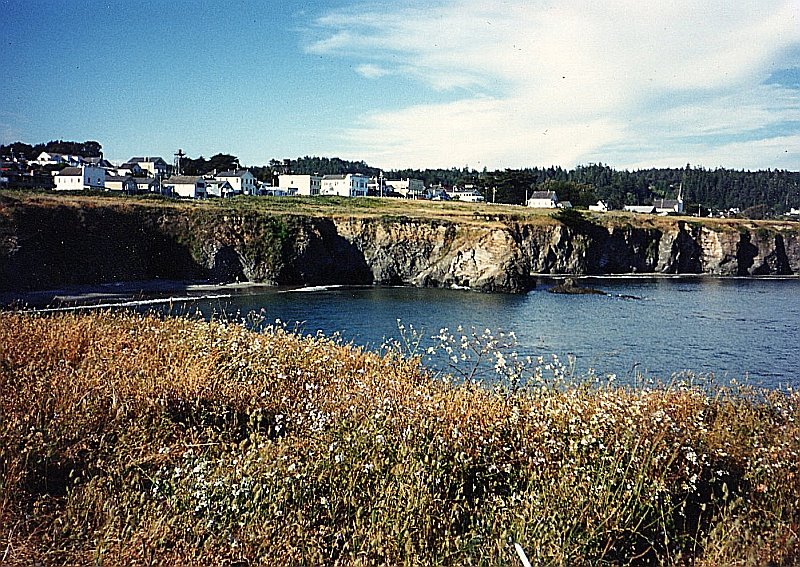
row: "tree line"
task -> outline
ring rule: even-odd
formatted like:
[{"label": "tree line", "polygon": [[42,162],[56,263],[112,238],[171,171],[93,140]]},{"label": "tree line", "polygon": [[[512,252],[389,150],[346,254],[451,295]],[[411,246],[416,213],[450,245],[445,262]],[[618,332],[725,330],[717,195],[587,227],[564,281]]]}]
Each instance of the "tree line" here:
[{"label": "tree line", "polygon": [[480,172],[468,169],[404,170],[387,174],[424,179],[429,184],[459,185],[472,184],[490,201],[511,204],[522,204],[533,191],[555,191],[560,201],[570,201],[574,206],[587,207],[602,199],[615,208],[631,205],[651,204],[660,199],[675,199],[680,195],[686,204],[699,206],[700,210],[727,210],[737,208],[743,211],[747,210],[754,216],[783,213],[792,208],[800,208],[800,172],[776,170],[745,171],[721,168],[709,169],[688,165],[683,168],[653,168],[633,171],[616,170],[605,164],[589,164],[570,169],[560,167],[512,169]]},{"label": "tree line", "polygon": [[13,157],[30,161],[34,160],[43,152],[82,156],[86,158],[94,158],[102,156],[102,147],[100,143],[96,141],[75,142],[60,140],[55,140],[44,143],[40,143],[33,145],[18,141],[7,145],[0,145],[0,156],[7,157]]}]

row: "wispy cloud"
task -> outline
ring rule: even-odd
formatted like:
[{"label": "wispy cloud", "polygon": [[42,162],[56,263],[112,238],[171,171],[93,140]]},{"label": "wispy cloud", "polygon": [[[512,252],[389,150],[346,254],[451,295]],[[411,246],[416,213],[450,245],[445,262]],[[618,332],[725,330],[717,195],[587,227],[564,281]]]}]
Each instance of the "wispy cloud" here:
[{"label": "wispy cloud", "polygon": [[380,78],[385,76],[391,74],[391,72],[385,68],[377,65],[371,64],[361,64],[356,67],[356,71],[361,75],[367,78],[372,79]]},{"label": "wispy cloud", "polygon": [[[759,167],[797,167],[789,151],[779,153],[787,124],[800,119],[798,89],[769,80],[782,70],[796,65],[790,54],[800,43],[800,2],[796,0],[765,0],[732,3],[728,0],[690,0],[641,4],[634,0],[512,1],[454,0],[430,3],[408,2],[395,8],[365,6],[333,12],[315,21],[319,37],[307,47],[310,52],[347,58],[359,74],[371,78],[398,75],[398,88],[408,90],[418,102],[405,107],[367,110],[359,125],[345,132],[353,154],[385,167],[475,165],[506,167],[555,163],[567,165],[600,160],[621,167],[681,158],[675,165],[721,159],[716,165],[738,167],[746,161]],[[731,142],[731,135],[747,138]]]}]

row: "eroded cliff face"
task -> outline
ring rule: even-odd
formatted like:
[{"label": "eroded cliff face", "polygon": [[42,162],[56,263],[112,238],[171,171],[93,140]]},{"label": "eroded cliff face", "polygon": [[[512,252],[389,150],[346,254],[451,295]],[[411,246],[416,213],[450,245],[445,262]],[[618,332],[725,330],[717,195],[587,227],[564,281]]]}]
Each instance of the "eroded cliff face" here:
[{"label": "eroded cliff face", "polygon": [[537,274],[640,274],[644,273],[737,275],[800,274],[800,231],[789,225],[738,225],[717,230],[698,223],[659,223],[659,227],[607,226],[587,222],[572,226],[550,221],[533,224],[507,218],[467,223],[402,218],[326,218],[198,208],[188,209],[128,206],[82,207],[26,205],[0,208],[0,291],[20,291],[113,281],[159,279],[266,282],[278,285],[329,284],[397,284],[438,287],[467,287],[481,291],[522,292],[530,289]]}]

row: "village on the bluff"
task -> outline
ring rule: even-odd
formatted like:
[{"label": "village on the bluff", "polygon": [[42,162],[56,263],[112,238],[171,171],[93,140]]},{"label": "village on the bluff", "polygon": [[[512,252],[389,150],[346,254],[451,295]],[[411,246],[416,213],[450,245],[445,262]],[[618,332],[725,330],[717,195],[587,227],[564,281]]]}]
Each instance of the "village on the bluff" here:
[{"label": "village on the bluff", "polygon": [[[117,166],[102,157],[91,157],[43,151],[33,161],[9,156],[0,180],[0,188],[42,188],[60,191],[97,190],[129,195],[154,194],[189,199],[226,198],[242,195],[289,197],[296,196],[387,197],[444,201],[484,202],[486,198],[473,183],[465,183],[460,185],[426,184],[423,180],[411,178],[386,178],[383,174],[368,176],[358,172],[326,175],[290,173],[288,165],[281,165],[283,171],[267,182],[258,180],[248,168],[237,167],[224,171],[213,170],[201,175],[186,175],[182,173],[181,160],[186,155],[179,149],[171,165],[160,156],[135,156]],[[623,205],[625,211],[663,215],[684,213],[684,201],[679,187],[676,199],[661,198],[648,205]],[[572,208],[570,200],[560,200],[555,190],[532,191],[526,197],[524,205],[535,208]],[[612,210],[613,206],[606,200],[599,200],[588,209],[599,213]]]}]

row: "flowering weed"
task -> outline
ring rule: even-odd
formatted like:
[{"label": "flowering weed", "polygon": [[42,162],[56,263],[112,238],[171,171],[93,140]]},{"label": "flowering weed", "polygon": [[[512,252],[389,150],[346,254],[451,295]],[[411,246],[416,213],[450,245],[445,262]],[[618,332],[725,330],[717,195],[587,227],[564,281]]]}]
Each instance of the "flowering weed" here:
[{"label": "flowering weed", "polygon": [[456,358],[445,381],[420,365],[427,353],[413,338],[371,353],[329,337],[301,335],[259,319],[240,324],[112,313],[41,316],[3,313],[0,320],[0,551],[9,564],[65,564],[518,565],[517,542],[533,565],[795,565],[800,551],[800,449],[798,393],[757,390],[746,387],[710,387],[686,381],[629,388],[603,381],[590,387],[557,359],[533,360],[514,354],[514,335],[441,330],[436,348]]}]

